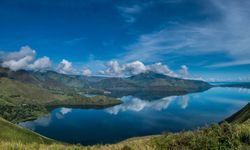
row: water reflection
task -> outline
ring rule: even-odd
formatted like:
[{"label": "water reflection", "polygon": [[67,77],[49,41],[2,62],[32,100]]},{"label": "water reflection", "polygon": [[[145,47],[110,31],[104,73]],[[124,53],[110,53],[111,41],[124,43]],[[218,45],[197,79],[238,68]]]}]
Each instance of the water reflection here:
[{"label": "water reflection", "polygon": [[182,109],[186,109],[188,106],[189,96],[181,96],[181,98],[180,105]]},{"label": "water reflection", "polygon": [[45,127],[49,126],[49,125],[51,121],[51,115],[46,115],[48,116],[41,117],[31,122],[32,121],[23,122],[19,123],[20,126],[31,129],[31,130],[35,130],[37,126]]},{"label": "water reflection", "polygon": [[182,96],[160,97],[153,96],[148,98],[132,95],[134,96],[124,96],[120,98],[124,103],[116,106],[105,109],[82,109],[58,108],[51,111],[49,116],[40,118],[36,120],[20,123],[20,125],[28,128],[48,137],[61,141],[72,143],[79,143],[88,145],[95,144],[99,144],[114,143],[132,137],[163,133],[163,131],[174,132],[192,129],[206,125],[219,122],[230,116],[236,112],[249,102],[250,98],[249,89],[225,88],[213,88],[205,92],[199,93],[194,93]]},{"label": "water reflection", "polygon": [[56,113],[56,118],[59,119],[63,119],[65,115],[73,111],[72,110],[71,108],[64,108],[64,107],[60,109],[60,111]]},{"label": "water reflection", "polygon": [[[107,112],[110,114],[116,115],[120,112],[131,111],[138,112],[148,108],[149,109],[160,111],[168,108],[168,107],[172,101],[179,99],[179,97],[177,96],[165,97],[158,100],[151,101],[143,100],[139,98],[132,96],[124,96],[120,99],[123,101],[123,104],[119,105],[109,108],[106,109],[106,113]],[[185,109],[188,105],[188,101],[189,97],[187,96],[182,96],[181,95],[179,105],[180,103],[181,108]]]}]

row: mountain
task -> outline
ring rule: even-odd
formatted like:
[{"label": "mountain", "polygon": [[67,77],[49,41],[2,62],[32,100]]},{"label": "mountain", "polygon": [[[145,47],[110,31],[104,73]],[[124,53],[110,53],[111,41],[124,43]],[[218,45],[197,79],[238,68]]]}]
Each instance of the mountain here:
[{"label": "mountain", "polygon": [[193,92],[197,92],[204,91],[212,87],[211,85],[203,81],[193,80],[182,79],[168,76],[165,75],[152,72],[145,72],[147,73],[143,73],[126,78],[106,78],[97,82],[91,86],[98,89],[102,89],[114,93],[142,93],[142,92],[155,95],[169,96],[170,95],[179,95],[188,93]]},{"label": "mountain", "polygon": [[211,85],[205,82],[196,80],[190,80],[177,78],[164,75],[152,72],[147,72],[125,78],[111,77],[100,77],[90,76],[92,77],[77,75],[70,75],[60,74],[56,72],[52,71],[42,72],[35,72],[23,70],[16,71],[12,71],[8,69],[0,67],[0,76],[27,84],[37,85],[36,86],[47,90],[55,94],[70,95],[74,95],[83,93],[98,94],[105,94],[107,91],[112,93],[109,95],[115,97],[120,97],[126,95],[132,95],[137,96],[141,98],[148,98],[152,97],[157,98],[174,95],[181,95],[193,92],[197,92],[204,91],[212,87]]},{"label": "mountain", "polygon": [[109,91],[152,91],[175,92],[179,92],[183,93],[188,92],[196,92],[206,90],[212,87],[211,85],[205,82],[196,80],[189,80],[172,77],[161,74],[150,72],[143,73],[126,78],[122,78],[112,77],[111,78],[105,77],[91,77],[75,75],[70,75],[60,74],[53,71],[49,71],[41,73],[42,72],[35,72],[22,70],[18,71],[12,71],[8,69],[4,68],[0,68],[0,77],[6,77],[12,79],[17,80],[24,83],[34,84],[41,87],[51,90],[59,90],[67,92],[74,90],[80,90],[84,91],[85,90],[94,89],[104,91],[104,90]]},{"label": "mountain", "polygon": [[46,114],[52,108],[65,106],[72,107],[92,107],[96,108],[113,106],[121,103],[121,101],[117,99],[104,96],[86,97],[80,94],[79,90],[84,89],[87,84],[83,81],[76,78],[50,71],[42,73],[22,70],[18,71],[12,71],[8,69],[0,67],[0,116],[10,121],[15,122],[23,121],[29,119],[33,119]]}]

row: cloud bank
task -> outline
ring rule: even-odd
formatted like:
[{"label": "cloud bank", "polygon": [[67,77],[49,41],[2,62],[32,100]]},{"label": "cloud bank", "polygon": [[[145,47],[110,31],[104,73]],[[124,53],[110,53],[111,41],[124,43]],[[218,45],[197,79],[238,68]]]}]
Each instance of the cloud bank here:
[{"label": "cloud bank", "polygon": [[22,46],[19,51],[13,52],[1,52],[0,54],[0,58],[2,62],[0,66],[5,67],[15,71],[22,69],[38,71],[43,71],[51,69],[52,64],[51,60],[47,57],[45,56],[36,60],[35,59],[36,55],[36,51],[32,49],[28,46]]},{"label": "cloud bank", "polygon": [[174,77],[180,77],[185,75],[186,77],[188,74],[188,67],[185,65],[181,66],[181,70],[180,71],[181,75],[178,73],[176,73],[170,69],[167,65],[160,63],[160,62],[147,65],[140,61],[133,61],[128,63],[122,64],[120,63],[116,60],[112,60],[105,63],[106,69],[104,70],[99,71],[99,73],[103,75],[114,76],[129,76],[147,72],[147,71],[151,71],[157,73],[166,75]]}]

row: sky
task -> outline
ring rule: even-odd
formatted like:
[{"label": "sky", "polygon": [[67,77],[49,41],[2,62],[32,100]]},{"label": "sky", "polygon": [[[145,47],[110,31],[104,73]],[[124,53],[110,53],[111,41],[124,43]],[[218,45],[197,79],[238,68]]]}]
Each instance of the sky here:
[{"label": "sky", "polygon": [[250,0],[244,0],[125,0],[42,0],[0,0],[0,59],[2,67],[7,67],[15,71],[22,69],[39,71],[50,70],[54,70],[60,73],[69,74],[95,75],[116,76],[129,76],[147,71],[151,71],[177,77],[199,79],[210,81],[250,81]]}]

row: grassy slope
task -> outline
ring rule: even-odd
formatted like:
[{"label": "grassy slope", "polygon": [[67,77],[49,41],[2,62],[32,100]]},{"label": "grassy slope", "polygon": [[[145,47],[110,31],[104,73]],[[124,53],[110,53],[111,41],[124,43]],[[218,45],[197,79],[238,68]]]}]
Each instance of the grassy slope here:
[{"label": "grassy slope", "polygon": [[0,119],[0,141],[3,142],[24,143],[22,144],[33,143],[50,144],[56,142],[52,140],[42,136],[38,134],[24,128],[20,127],[5,120],[1,118]]},{"label": "grassy slope", "polygon": [[61,94],[53,94],[51,91],[39,86],[33,84],[25,83],[15,80],[3,77],[0,77],[0,116],[10,121],[15,122],[21,121],[29,119],[33,119],[42,115],[43,115],[49,112],[46,108],[51,108],[63,106],[74,107],[105,107],[120,104],[121,102],[120,100],[103,96],[99,96],[88,98],[90,97],[84,97],[76,94],[72,95],[68,95],[63,93]]},{"label": "grassy slope", "polygon": [[25,84],[19,81],[14,80],[6,78],[0,78],[0,104],[6,104],[13,105],[17,105],[26,103],[31,104],[40,104],[50,102],[56,99],[63,100],[68,98],[67,96],[61,95],[56,95],[51,93],[47,90],[43,88],[36,86],[32,84]]}]

